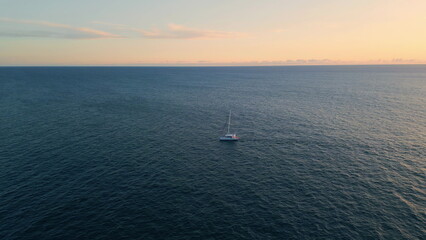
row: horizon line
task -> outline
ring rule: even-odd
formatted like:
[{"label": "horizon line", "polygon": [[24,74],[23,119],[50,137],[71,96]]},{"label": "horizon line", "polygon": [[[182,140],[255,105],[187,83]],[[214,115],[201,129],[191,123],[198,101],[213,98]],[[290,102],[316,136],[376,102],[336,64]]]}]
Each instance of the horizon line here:
[{"label": "horizon line", "polygon": [[286,64],[278,65],[280,64],[262,65],[219,65],[221,64],[215,65],[203,65],[197,64],[199,65],[193,64],[195,65],[187,64],[189,65],[181,64],[169,64],[171,65],[163,64],[155,64],[149,65],[151,64],[139,65],[130,65],[132,64],[127,65],[123,64],[123,65],[114,64],[110,65],[106,64],[90,65],[0,65],[0,69],[2,67],[280,67],[289,66],[287,67],[294,66],[298,67],[309,66],[394,66],[417,65],[426,65],[426,63],[382,63],[384,64],[377,63],[372,64]]}]

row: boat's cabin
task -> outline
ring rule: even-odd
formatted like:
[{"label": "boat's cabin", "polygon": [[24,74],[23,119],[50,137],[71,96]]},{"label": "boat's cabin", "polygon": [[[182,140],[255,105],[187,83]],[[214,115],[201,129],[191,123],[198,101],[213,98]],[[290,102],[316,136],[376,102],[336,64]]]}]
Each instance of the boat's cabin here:
[{"label": "boat's cabin", "polygon": [[236,138],[236,134],[226,134],[225,137],[228,138]]},{"label": "boat's cabin", "polygon": [[239,136],[238,138],[236,134],[231,134],[229,133],[227,134],[222,137],[220,137],[220,140],[227,141],[235,141],[239,140]]}]

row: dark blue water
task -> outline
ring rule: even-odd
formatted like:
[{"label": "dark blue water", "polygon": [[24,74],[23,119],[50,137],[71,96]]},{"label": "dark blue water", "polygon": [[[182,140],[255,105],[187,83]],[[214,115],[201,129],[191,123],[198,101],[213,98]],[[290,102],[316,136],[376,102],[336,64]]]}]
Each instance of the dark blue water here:
[{"label": "dark blue water", "polygon": [[[286,67],[128,68],[57,67],[53,68],[0,68],[0,239],[426,239],[426,65],[411,66],[320,66]],[[233,127],[242,139],[236,143],[218,142],[229,109],[233,110]]]}]

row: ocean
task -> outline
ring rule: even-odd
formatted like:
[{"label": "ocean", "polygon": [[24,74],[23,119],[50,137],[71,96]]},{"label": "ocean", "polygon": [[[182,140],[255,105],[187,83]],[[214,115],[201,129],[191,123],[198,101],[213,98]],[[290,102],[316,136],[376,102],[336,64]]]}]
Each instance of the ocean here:
[{"label": "ocean", "polygon": [[[426,65],[391,65],[385,66],[285,66],[263,67],[0,67],[0,239],[222,239],[426,239]],[[237,142],[218,142],[231,109],[232,113],[231,131],[237,132],[241,140]]]}]

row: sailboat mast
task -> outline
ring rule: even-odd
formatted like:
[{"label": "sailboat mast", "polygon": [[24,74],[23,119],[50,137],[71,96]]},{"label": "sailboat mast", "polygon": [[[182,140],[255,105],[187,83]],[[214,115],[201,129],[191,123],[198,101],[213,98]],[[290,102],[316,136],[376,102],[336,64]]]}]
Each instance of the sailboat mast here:
[{"label": "sailboat mast", "polygon": [[228,130],[227,132],[229,135],[230,131],[230,127],[231,115],[231,110],[230,110],[228,122]]}]

